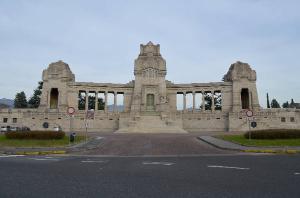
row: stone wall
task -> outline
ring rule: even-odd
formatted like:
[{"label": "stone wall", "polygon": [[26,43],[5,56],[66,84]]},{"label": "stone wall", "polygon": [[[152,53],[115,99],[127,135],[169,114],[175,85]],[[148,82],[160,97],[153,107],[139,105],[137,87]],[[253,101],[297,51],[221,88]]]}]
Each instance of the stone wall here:
[{"label": "stone wall", "polygon": [[[64,131],[85,131],[86,125],[86,114],[87,110],[95,112],[93,119],[88,119],[88,132],[111,132],[119,130],[129,131],[130,127],[136,131],[149,131],[153,128],[166,132],[186,131],[190,132],[221,131],[247,131],[250,127],[244,111],[251,109],[254,113],[254,119],[258,124],[257,129],[280,128],[300,128],[300,111],[295,109],[262,109],[259,104],[256,82],[257,74],[247,63],[237,62],[231,65],[222,82],[179,84],[173,83],[165,79],[167,72],[165,59],[160,55],[160,46],[150,43],[140,46],[140,52],[134,63],[134,80],[125,84],[107,83],[77,82],[68,64],[61,61],[52,63],[42,72],[43,86],[40,105],[38,109],[24,109],[0,110],[0,126],[26,126],[34,130],[51,130],[56,126],[61,126]],[[67,112],[67,107],[74,107],[76,112],[72,121]],[[118,94],[123,95],[123,111],[118,110]],[[108,106],[108,97],[109,93],[113,98],[112,106]],[[178,108],[178,97],[182,97],[182,109]],[[49,129],[42,128],[45,122],[49,123]],[[192,99],[192,106],[188,106],[187,98]],[[79,97],[83,100],[85,104],[79,104]],[[72,128],[70,128],[70,122],[72,122]]]}]

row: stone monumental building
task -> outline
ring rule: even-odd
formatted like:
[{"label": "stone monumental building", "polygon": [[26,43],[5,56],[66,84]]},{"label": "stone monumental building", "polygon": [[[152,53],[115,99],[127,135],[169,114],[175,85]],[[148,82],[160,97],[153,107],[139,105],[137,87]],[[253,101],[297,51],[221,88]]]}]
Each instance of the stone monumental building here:
[{"label": "stone monumental building", "polygon": [[[145,45],[140,45],[140,52],[134,63],[134,79],[126,84],[76,82],[75,77],[68,64],[61,61],[52,63],[42,73],[43,85],[40,106],[36,109],[5,109],[0,111],[0,126],[26,126],[34,130],[51,130],[56,126],[60,126],[65,131],[84,131],[86,127],[92,132],[162,133],[176,133],[217,131],[230,132],[248,131],[249,125],[245,112],[249,109],[255,113],[253,118],[257,123],[257,129],[276,128],[300,128],[300,110],[292,109],[261,109],[259,102],[256,84],[257,74],[247,63],[237,62],[231,65],[222,82],[181,84],[176,84],[166,80],[167,69],[165,60],[160,53],[160,46],[150,42]],[[68,107],[72,107],[76,110],[74,116],[70,117],[67,112]]]}]

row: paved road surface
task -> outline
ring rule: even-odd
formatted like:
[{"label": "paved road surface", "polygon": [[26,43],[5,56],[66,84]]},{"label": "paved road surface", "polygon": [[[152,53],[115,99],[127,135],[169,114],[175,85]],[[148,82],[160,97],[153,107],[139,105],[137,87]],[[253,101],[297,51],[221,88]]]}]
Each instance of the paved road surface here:
[{"label": "paved road surface", "polygon": [[[82,154],[95,155],[116,155],[120,156],[151,155],[186,155],[209,154],[231,153],[233,152],[218,149],[198,139],[196,134],[104,134],[98,139],[97,148],[83,152],[78,152]],[[93,145],[95,142],[93,140]]]},{"label": "paved road surface", "polygon": [[285,156],[277,155],[265,155],[215,154],[211,155],[203,154],[202,156],[194,157],[100,157],[56,157],[0,156],[0,198],[29,197],[45,198],[50,197],[98,197],[128,197],[132,198],[151,197],[175,198],[202,197],[281,197],[298,198],[300,194],[300,155]]}]

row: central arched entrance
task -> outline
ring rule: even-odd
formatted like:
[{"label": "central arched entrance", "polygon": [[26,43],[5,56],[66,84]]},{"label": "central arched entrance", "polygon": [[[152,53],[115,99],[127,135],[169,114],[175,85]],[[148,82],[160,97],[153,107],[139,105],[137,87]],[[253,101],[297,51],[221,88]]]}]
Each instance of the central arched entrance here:
[{"label": "central arched entrance", "polygon": [[146,110],[149,111],[154,111],[155,110],[154,101],[155,97],[154,94],[147,94],[146,101]]}]

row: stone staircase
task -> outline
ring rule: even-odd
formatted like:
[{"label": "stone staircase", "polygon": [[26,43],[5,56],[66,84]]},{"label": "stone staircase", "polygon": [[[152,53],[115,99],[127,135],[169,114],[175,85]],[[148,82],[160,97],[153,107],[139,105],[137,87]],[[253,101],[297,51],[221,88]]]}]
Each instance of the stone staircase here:
[{"label": "stone staircase", "polygon": [[182,127],[182,120],[170,120],[165,117],[166,118],[163,118],[155,113],[149,113],[147,112],[133,119],[124,118],[120,118],[120,121],[119,130],[116,131],[116,133],[188,133]]}]

